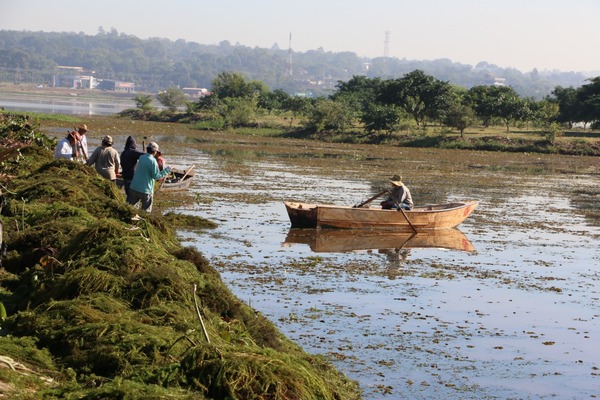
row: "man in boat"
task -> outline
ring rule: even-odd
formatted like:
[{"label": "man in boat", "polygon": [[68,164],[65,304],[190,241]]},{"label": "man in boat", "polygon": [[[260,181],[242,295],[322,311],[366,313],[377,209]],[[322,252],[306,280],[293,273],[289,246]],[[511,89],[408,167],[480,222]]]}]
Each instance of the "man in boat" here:
[{"label": "man in boat", "polygon": [[388,192],[388,196],[385,200],[380,203],[383,209],[396,209],[400,208],[406,210],[411,210],[414,206],[411,194],[409,189],[405,186],[401,180],[402,179],[398,174],[389,179],[392,185],[392,189]]},{"label": "man in boat", "polygon": [[129,187],[134,175],[134,172],[139,159],[143,155],[142,151],[137,150],[137,144],[135,139],[132,135],[127,137],[124,150],[120,155],[121,161],[121,168],[122,170],[121,175],[123,180],[124,188],[127,197],[129,193]]},{"label": "man in boat", "polygon": [[97,147],[86,162],[87,165],[94,165],[97,172],[103,177],[116,183],[116,175],[120,168],[120,158],[118,152],[112,147],[113,143],[112,137],[107,135],[102,140],[101,146]]},{"label": "man in boat", "polygon": [[131,182],[127,199],[128,203],[135,206],[138,202],[141,202],[141,209],[150,213],[152,209],[154,186],[155,181],[163,178],[169,174],[171,170],[171,166],[167,166],[160,172],[157,161],[155,155],[159,150],[158,144],[154,142],[150,142],[146,149],[147,152],[140,157]]}]

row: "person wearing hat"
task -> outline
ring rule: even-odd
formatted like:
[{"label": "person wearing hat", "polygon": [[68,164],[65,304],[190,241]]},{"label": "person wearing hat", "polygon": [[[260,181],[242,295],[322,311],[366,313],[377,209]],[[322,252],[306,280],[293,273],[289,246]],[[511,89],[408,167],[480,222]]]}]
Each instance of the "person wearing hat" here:
[{"label": "person wearing hat", "polygon": [[402,178],[398,175],[394,175],[390,180],[391,185],[392,183],[392,188],[388,196],[385,200],[380,203],[383,209],[396,209],[401,208],[407,210],[411,210],[414,206],[411,194],[409,189],[405,186],[401,180]]},{"label": "person wearing hat", "polygon": [[96,170],[101,176],[114,182],[116,182],[116,175],[120,168],[120,158],[118,152],[112,147],[113,141],[112,137],[107,135],[108,136],[103,137],[101,146],[97,147],[86,162],[87,165],[94,165]]},{"label": "person wearing hat", "polygon": [[83,124],[73,129],[79,134],[80,139],[76,146],[76,157],[78,161],[85,162],[88,160],[88,156],[89,152],[88,151],[87,136],[86,134],[88,130],[87,125]]},{"label": "person wearing hat", "polygon": [[141,209],[150,213],[152,209],[154,186],[155,181],[165,177],[171,172],[171,167],[167,166],[161,171],[159,170],[158,163],[155,156],[159,149],[158,143],[150,142],[145,150],[148,151],[139,158],[129,189],[127,200],[128,203],[135,206],[141,201]]},{"label": "person wearing hat", "polygon": [[59,140],[55,149],[54,155],[54,159],[64,159],[73,160],[75,152],[75,148],[76,144],[79,139],[79,136],[77,132],[69,132],[65,137]]}]

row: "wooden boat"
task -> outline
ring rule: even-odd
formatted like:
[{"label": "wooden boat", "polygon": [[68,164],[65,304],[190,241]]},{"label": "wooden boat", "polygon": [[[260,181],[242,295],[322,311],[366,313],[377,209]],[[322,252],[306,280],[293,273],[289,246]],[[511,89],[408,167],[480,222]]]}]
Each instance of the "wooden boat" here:
[{"label": "wooden boat", "polygon": [[399,249],[434,248],[471,252],[477,251],[463,232],[455,228],[425,231],[416,233],[408,232],[394,232],[377,230],[353,229],[306,229],[290,228],[283,245],[288,246],[294,244],[307,244],[315,252],[347,252],[371,250]]},{"label": "wooden boat", "polygon": [[158,182],[159,186],[158,190],[162,192],[166,192],[181,191],[188,189],[193,179],[194,175],[194,170],[183,171],[177,170],[172,170],[170,174],[163,182]]},{"label": "wooden boat", "polygon": [[454,228],[461,223],[475,210],[479,203],[478,201],[469,201],[444,204],[428,205],[415,207],[411,210],[386,210],[378,208],[361,208],[348,206],[326,205],[291,202],[284,202],[292,227],[317,228],[370,229],[397,231],[418,232],[430,230]]},{"label": "wooden boat", "polygon": [[[156,191],[166,192],[183,191],[188,189],[193,180],[195,173],[193,170],[194,166],[189,169],[185,170],[172,169],[168,177],[163,181],[159,181],[155,186]],[[117,178],[116,183],[119,188],[123,188],[123,182],[122,178]]]}]

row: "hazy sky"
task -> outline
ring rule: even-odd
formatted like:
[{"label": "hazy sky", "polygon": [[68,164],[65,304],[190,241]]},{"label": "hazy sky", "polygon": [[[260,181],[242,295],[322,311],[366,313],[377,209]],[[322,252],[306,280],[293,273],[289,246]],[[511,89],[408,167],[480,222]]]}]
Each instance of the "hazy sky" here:
[{"label": "hazy sky", "polygon": [[281,49],[288,49],[290,36],[292,50],[301,52],[320,48],[333,52],[350,51],[362,56],[372,57],[383,56],[387,42],[388,56],[416,60],[431,60],[446,58],[459,63],[474,65],[482,61],[527,72],[534,68],[541,70],[584,71],[600,71],[600,0],[330,0],[105,0],[100,1],[78,0],[0,0],[0,29],[54,32],[82,32],[95,35],[99,27],[142,38],[154,37],[192,41],[204,44],[217,44],[224,40],[237,44],[270,48],[276,42]]}]

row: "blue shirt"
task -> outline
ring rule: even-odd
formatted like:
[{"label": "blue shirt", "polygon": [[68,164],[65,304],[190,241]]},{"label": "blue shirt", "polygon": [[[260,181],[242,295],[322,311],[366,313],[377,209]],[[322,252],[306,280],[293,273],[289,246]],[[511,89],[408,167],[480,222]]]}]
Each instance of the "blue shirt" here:
[{"label": "blue shirt", "polygon": [[167,176],[170,171],[166,167],[163,171],[159,171],[158,164],[154,155],[145,152],[139,159],[133,178],[131,182],[130,189],[141,193],[152,194],[154,190],[154,184],[155,180],[158,180]]}]

